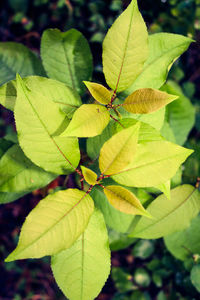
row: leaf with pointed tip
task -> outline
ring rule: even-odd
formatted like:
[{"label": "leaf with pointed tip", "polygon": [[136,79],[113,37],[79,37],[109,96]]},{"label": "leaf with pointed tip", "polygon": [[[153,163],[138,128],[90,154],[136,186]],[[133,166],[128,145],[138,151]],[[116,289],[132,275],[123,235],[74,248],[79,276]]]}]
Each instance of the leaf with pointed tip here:
[{"label": "leaf with pointed tip", "polygon": [[[23,79],[23,80],[27,87],[31,90],[39,91],[41,95],[45,96],[49,100],[57,103],[61,110],[65,112],[68,118],[71,118],[74,112],[82,103],[79,95],[73,90],[61,82],[51,79],[43,77],[37,76],[30,76]],[[16,81],[14,80],[3,85],[0,89],[0,103],[8,109],[14,111],[14,108],[17,96],[17,90]]]},{"label": "leaf with pointed tip", "polygon": [[81,166],[82,173],[86,182],[91,185],[95,185],[96,183],[97,178],[97,174],[88,168],[87,168],[83,166]]},{"label": "leaf with pointed tip", "polygon": [[130,95],[126,98],[124,103],[121,106],[126,110],[134,114],[148,114],[156,111],[160,109],[168,104],[178,98],[178,96],[168,94],[165,92],[149,88],[144,88],[146,89],[141,89],[137,90]]},{"label": "leaf with pointed tip", "polygon": [[86,193],[77,189],[67,189],[69,190],[60,191],[48,196],[39,202],[39,203],[30,213],[23,224],[17,248],[6,258],[7,262],[19,259],[32,258],[39,258],[48,255],[53,255],[71,246],[85,229],[93,212],[94,206],[92,198]]},{"label": "leaf with pointed tip", "polygon": [[[119,124],[113,121],[112,120],[104,130],[101,135],[87,139],[87,152],[88,154],[93,160],[97,158],[99,155],[100,150],[105,142],[115,134],[120,131],[131,126],[136,124],[138,121],[132,118],[125,118],[120,120],[120,122],[123,126],[123,127]],[[139,131],[138,139],[138,143],[162,140],[164,139],[157,130],[145,123],[141,122],[140,121],[141,125]]]},{"label": "leaf with pointed tip", "polygon": [[16,73],[18,73],[23,77],[33,75],[38,75],[45,76],[45,72],[42,65],[41,61],[33,52],[23,45],[19,43],[11,42],[1,42],[0,45],[0,85],[1,85],[9,81],[14,79],[16,77]]},{"label": "leaf with pointed tip", "polygon": [[165,193],[165,195],[170,201],[171,197],[171,189],[170,191],[171,182],[169,179],[167,182],[157,185],[156,188],[160,190],[164,195]]},{"label": "leaf with pointed tip", "polygon": [[156,186],[172,178],[176,173],[179,167],[194,150],[184,148],[170,142],[162,140],[164,141],[155,141],[146,143],[146,142],[138,144],[137,151],[133,160],[126,168],[117,174],[112,176],[115,181],[126,186],[145,187],[149,187]]},{"label": "leaf with pointed tip", "polygon": [[114,90],[120,92],[128,88],[142,71],[143,65],[146,60],[148,56],[148,35],[145,23],[138,9],[137,0],[132,0],[130,4],[126,10],[120,15],[109,30],[104,40],[103,45],[103,71],[108,85]]},{"label": "leaf with pointed tip", "polygon": [[95,100],[102,104],[106,105],[106,104],[110,103],[112,95],[113,92],[109,90],[102,85],[97,83],[92,82],[84,81],[84,83]]},{"label": "leaf with pointed tip", "polygon": [[143,215],[149,217],[151,216],[146,212],[146,211],[136,196],[128,190],[120,186],[116,186],[112,185],[114,186],[107,186],[104,188],[104,192],[107,198],[111,205],[115,207],[118,210],[124,213],[128,214],[139,215]]},{"label": "leaf with pointed tip", "polygon": [[105,221],[108,226],[119,232],[127,232],[135,216],[131,215],[125,214],[114,208],[108,201],[102,189],[97,185],[92,189],[91,194],[90,194],[94,201],[97,208],[100,209],[104,216]]},{"label": "leaf with pointed tip", "polygon": [[79,93],[82,93],[85,89],[84,84],[81,82],[84,80],[90,80],[92,73],[92,56],[89,45],[87,41],[83,35],[77,30],[73,29],[63,32],[57,29],[48,29],[43,32],[41,43],[41,51],[42,61],[45,69],[47,73],[50,78],[55,79],[64,83],[68,86],[75,90]]},{"label": "leaf with pointed tip", "polygon": [[130,236],[134,237],[138,237],[148,239],[154,239],[169,235],[177,231],[182,230],[188,227],[192,219],[198,215],[200,208],[200,194],[197,189],[190,185],[183,185],[176,188],[171,191],[171,201],[167,201],[166,196],[162,195],[158,196],[155,201],[152,202],[146,210],[153,216],[153,219],[148,219],[142,216]]},{"label": "leaf with pointed tip", "polygon": [[37,165],[43,168],[47,171],[59,174],[68,174],[76,168],[80,159],[80,155],[78,141],[76,138],[65,138],[56,136],[56,133],[68,124],[68,120],[66,120],[66,115],[62,112],[60,110],[58,105],[46,97],[37,92],[26,87],[22,79],[18,76],[17,83],[17,89],[18,93],[15,108],[15,118],[19,141],[21,147],[28,158]]},{"label": "leaf with pointed tip", "polygon": [[79,108],[78,108],[74,114],[72,119],[65,131],[60,135],[63,137],[69,137],[73,136],[78,137],[90,137],[95,136],[100,134],[107,125],[109,123],[110,117],[108,110],[103,106],[102,105],[90,104],[84,104]]},{"label": "leaf with pointed tip", "polygon": [[100,152],[99,162],[99,166],[102,174],[109,175],[119,172],[132,162],[133,159],[136,154],[136,150],[138,141],[138,135],[140,126],[140,122],[137,122],[136,124],[126,129],[124,129],[110,138],[107,142],[105,142]]},{"label": "leaf with pointed tip", "polygon": [[142,72],[137,78],[134,82],[133,85],[124,92],[125,95],[129,95],[138,89],[145,88],[150,88],[159,89],[163,85],[166,80],[168,72],[170,67],[173,63],[181,54],[187,50],[192,41],[193,40],[189,38],[181,35],[176,34],[164,33],[158,33],[149,35],[149,55],[146,61]]},{"label": "leaf with pointed tip", "polygon": [[76,299],[88,300],[96,298],[100,292],[110,272],[110,252],[107,231],[102,213],[98,210],[95,210],[91,218],[85,231],[73,245],[72,247],[57,254],[52,257],[51,265],[56,282],[68,299],[72,300],[78,300]]},{"label": "leaf with pointed tip", "polygon": [[0,182],[0,192],[9,192],[21,193],[25,191],[32,191],[40,188],[47,185],[50,182],[55,179],[57,175],[50,173],[46,172],[42,169],[33,164],[24,154],[20,147],[17,144],[8,149],[8,150],[3,156],[0,161],[0,175],[1,173]]}]

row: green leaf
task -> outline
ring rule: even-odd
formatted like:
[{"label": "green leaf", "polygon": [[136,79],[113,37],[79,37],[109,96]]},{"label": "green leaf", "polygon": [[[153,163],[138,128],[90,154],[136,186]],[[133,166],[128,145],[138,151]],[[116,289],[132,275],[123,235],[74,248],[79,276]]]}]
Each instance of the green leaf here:
[{"label": "green leaf", "polygon": [[14,111],[14,108],[17,95],[16,88],[16,82],[17,81],[13,80],[5,84],[0,87],[0,104],[4,106],[6,108],[12,111]]},{"label": "green leaf", "polygon": [[100,134],[107,125],[109,123],[110,117],[108,110],[103,106],[102,105],[90,104],[85,104],[76,110],[76,111],[73,116],[72,120],[66,130],[62,133],[62,137],[70,136],[83,137],[90,137],[95,136]]},{"label": "green leaf", "polygon": [[128,7],[118,18],[109,30],[104,40],[103,45],[103,71],[107,82],[110,87],[118,92],[122,91],[128,88],[142,71],[143,65],[148,56],[148,35],[145,23],[138,9],[137,0],[133,0]]},{"label": "green leaf", "polygon": [[190,277],[192,284],[194,285],[198,292],[200,292],[200,265],[197,265],[193,266]]},{"label": "green leaf", "polygon": [[139,122],[135,123],[137,124],[125,129],[111,137],[108,141],[104,143],[103,147],[101,148],[99,160],[99,166],[102,174],[110,175],[120,171],[126,167],[133,159],[136,151],[138,139],[138,135],[140,126]]},{"label": "green leaf", "polygon": [[18,73],[23,77],[33,75],[38,75],[45,76],[45,72],[42,66],[40,59],[31,51],[28,48],[21,44],[12,42],[1,42],[0,45],[0,85],[1,85],[9,81],[14,79],[16,75],[16,73]]},{"label": "green leaf", "polygon": [[165,245],[172,255],[173,255],[177,258],[184,261],[185,260],[195,254],[199,254],[200,256],[200,240],[199,236],[200,220],[200,215],[196,216],[191,222],[190,226],[184,230],[179,232],[176,232],[164,238]]},{"label": "green leaf", "polygon": [[104,216],[106,224],[111,228],[117,231],[122,233],[127,232],[134,218],[133,215],[124,214],[116,209],[108,202],[106,197],[103,191],[100,187],[96,186],[92,189],[91,194],[91,196],[94,200],[96,208],[97,207],[101,210]]},{"label": "green leaf", "polygon": [[97,174],[88,168],[87,168],[83,166],[81,166],[81,168],[84,178],[87,183],[91,185],[95,185],[96,183],[97,178]]},{"label": "green leaf", "polygon": [[18,92],[17,101],[15,107],[15,118],[19,141],[21,147],[28,158],[37,165],[43,168],[47,171],[59,174],[67,174],[73,171],[77,166],[80,159],[80,155],[78,141],[76,138],[65,138],[57,136],[56,135],[62,128],[68,124],[65,114],[61,112],[58,105],[46,97],[42,96],[39,92],[30,89],[26,87],[22,79],[18,78],[17,88]]},{"label": "green leaf", "polygon": [[168,121],[171,128],[174,134],[177,143],[181,145],[183,145],[185,142],[189,133],[193,127],[195,122],[195,109],[192,104],[190,100],[184,95],[181,89],[175,82],[171,81],[169,81],[162,89],[170,93],[172,93],[178,96],[179,98],[175,101],[167,106],[166,115],[166,120]]},{"label": "green leaf", "polygon": [[30,191],[46,186],[50,182],[56,178],[55,174],[48,173],[36,166],[28,159],[26,157],[21,149],[18,145],[15,145],[8,149],[8,150],[0,160],[0,175],[1,173],[0,182],[0,192],[13,192],[20,193],[26,191]]},{"label": "green leaf", "polygon": [[77,239],[85,229],[88,223],[94,208],[93,199],[86,193],[76,189],[69,189],[64,191],[60,191],[48,196],[39,202],[39,203],[30,213],[23,224],[17,248],[6,258],[7,262],[19,259],[32,258],[39,258],[48,255],[52,255],[70,247]]},{"label": "green leaf", "polygon": [[[122,127],[121,125],[113,121],[112,120],[104,130],[101,135],[87,139],[87,152],[88,154],[93,160],[97,158],[99,155],[100,150],[105,142],[110,138],[116,133],[124,129],[122,128],[124,127],[127,128],[137,123],[138,122],[134,119],[130,118],[125,118],[120,120],[120,123],[124,126]],[[141,122],[141,125],[139,131],[138,139],[138,143],[145,142],[161,140],[163,140],[163,139],[159,132],[148,124]]]},{"label": "green leaf", "polygon": [[149,217],[151,216],[146,212],[146,211],[136,196],[128,190],[120,186],[115,186],[109,185],[111,186],[107,186],[104,188],[104,192],[107,198],[111,205],[115,207],[118,210],[124,213],[128,214],[139,215],[143,215]]},{"label": "green leaf", "polygon": [[138,144],[137,151],[133,160],[126,168],[117,174],[112,176],[113,179],[119,183],[127,186],[144,187],[149,187],[156,186],[165,182],[172,178],[176,173],[179,167],[194,150],[187,149],[167,141],[153,141],[151,142],[146,142]]},{"label": "green leaf", "polygon": [[79,299],[84,300],[94,299],[100,292],[110,272],[110,250],[109,248],[107,231],[103,216],[98,210],[96,210],[91,217],[87,227],[85,231],[73,245],[72,247],[59,253],[52,257],[52,270],[57,283],[67,298],[71,300],[75,300]]},{"label": "green leaf", "polygon": [[199,213],[200,207],[200,195],[199,191],[192,186],[188,185],[183,185],[171,190],[171,201],[167,201],[166,196],[162,195],[158,196],[155,201],[152,202],[146,210],[153,216],[153,219],[149,219],[142,216],[135,228],[131,233],[130,236],[134,237],[138,237],[148,239],[154,239],[162,237],[173,233],[177,231],[182,230],[189,226],[192,219]]},{"label": "green leaf", "polygon": [[73,89],[78,91],[78,93],[83,92],[85,88],[82,82],[84,80],[90,80],[92,73],[92,55],[87,41],[83,35],[79,31],[72,29],[68,31],[63,33],[57,29],[48,29],[43,32],[41,43],[41,51],[42,61],[45,69],[47,73],[50,78],[55,79],[62,82],[66,84]]},{"label": "green leaf", "polygon": [[110,227],[108,232],[109,234],[109,242],[111,251],[117,251],[122,250],[127,248],[131,245],[137,241],[137,239],[131,238],[128,237],[126,233],[121,233],[114,230],[112,229]]},{"label": "green leaf", "polygon": [[149,56],[144,65],[143,71],[137,78],[131,87],[126,90],[124,94],[128,95],[138,89],[145,88],[150,88],[159,89],[164,83],[167,77],[168,71],[173,62],[184,52],[187,50],[192,41],[190,38],[182,36],[183,35],[164,33],[156,33],[158,34],[153,34],[149,36]]},{"label": "green leaf", "polygon": [[123,108],[129,112],[133,113],[134,114],[146,114],[154,112],[178,98],[177,96],[171,95],[161,91],[153,89],[147,88],[143,89],[141,89],[137,90],[127,97],[122,105]]},{"label": "green leaf", "polygon": [[0,192],[0,204],[3,204],[10,203],[20,198],[29,193],[30,192],[23,191],[25,192],[17,193],[8,193]]},{"label": "green leaf", "polygon": [[[30,76],[23,79],[23,80],[27,87],[31,90],[40,91],[40,94],[54,102],[57,103],[61,110],[65,112],[68,118],[71,118],[74,112],[82,103],[79,95],[75,91],[68,87],[64,84],[58,81],[51,79],[43,77],[37,76]],[[1,87],[0,88],[0,103],[10,110],[14,110],[15,103],[17,98],[16,81],[12,80],[14,81],[9,82]]]},{"label": "green leaf", "polygon": [[160,184],[157,186],[155,187],[158,189],[163,193],[164,193],[166,197],[170,200],[171,198],[171,193],[170,189],[171,185],[171,181],[169,179],[167,182]]},{"label": "green leaf", "polygon": [[95,100],[102,104],[106,105],[106,104],[110,103],[113,91],[111,91],[104,87],[103,85],[92,82],[84,81],[84,83]]}]

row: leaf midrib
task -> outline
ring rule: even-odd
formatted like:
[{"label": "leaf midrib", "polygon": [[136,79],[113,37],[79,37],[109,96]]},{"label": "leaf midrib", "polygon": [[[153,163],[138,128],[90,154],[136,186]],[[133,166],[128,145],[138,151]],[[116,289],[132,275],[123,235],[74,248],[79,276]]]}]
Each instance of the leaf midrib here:
[{"label": "leaf midrib", "polygon": [[67,211],[64,215],[59,218],[60,219],[56,221],[58,222],[56,222],[49,228],[33,241],[29,244],[21,249],[19,248],[18,252],[17,250],[16,253],[20,253],[29,248],[43,237],[47,232],[51,231],[52,228],[58,225],[58,223],[59,223],[69,214],[74,210],[72,209],[75,209],[80,203],[88,194],[87,191],[80,200]]},{"label": "leaf midrib", "polygon": [[64,158],[74,170],[75,170],[75,169],[71,163],[62,151],[53,138],[50,134],[46,126],[40,117],[35,108],[32,104],[26,92],[26,90],[22,84],[21,86],[28,101],[31,107],[38,119],[41,124],[46,132],[51,141],[53,142],[57,149]]},{"label": "leaf midrib", "polygon": [[[177,210],[189,200],[195,192],[196,190],[196,188],[194,188],[194,189],[186,198],[186,199],[177,206],[171,211],[167,214],[161,219],[158,219],[155,223],[151,224],[140,231],[135,233],[136,234],[138,234],[153,226],[154,226],[161,221],[162,221],[170,215],[176,212],[176,210]],[[139,222],[137,225],[138,227]],[[134,232],[133,233],[134,235]]]}]

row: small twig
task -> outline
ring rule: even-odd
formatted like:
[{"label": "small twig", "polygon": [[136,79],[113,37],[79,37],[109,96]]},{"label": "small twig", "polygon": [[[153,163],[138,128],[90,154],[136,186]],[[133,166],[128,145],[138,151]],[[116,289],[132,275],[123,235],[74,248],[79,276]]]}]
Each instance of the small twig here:
[{"label": "small twig", "polygon": [[125,129],[125,128],[121,123],[121,122],[111,115],[110,116],[111,118],[118,123],[119,123],[120,126]]}]

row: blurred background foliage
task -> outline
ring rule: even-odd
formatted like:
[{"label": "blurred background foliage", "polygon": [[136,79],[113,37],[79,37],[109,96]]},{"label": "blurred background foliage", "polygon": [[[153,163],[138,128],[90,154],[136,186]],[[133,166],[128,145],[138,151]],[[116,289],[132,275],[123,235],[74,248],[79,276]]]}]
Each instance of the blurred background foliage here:
[{"label": "blurred background foliage", "polygon": [[[149,300],[153,299],[162,300],[168,299],[173,300],[200,299],[200,274],[199,253],[193,253],[188,250],[187,260],[181,261],[172,256],[165,246],[163,240],[144,240],[130,239],[124,234],[109,229],[110,244],[113,251],[112,258],[113,272],[98,298],[100,300]],[[129,4],[130,0],[86,0],[9,0],[0,2],[0,34],[2,42],[13,41],[22,43],[37,53],[39,53],[41,34],[45,28],[58,28],[63,31],[73,28],[80,30],[85,36],[89,40],[94,58],[94,72],[93,79],[104,82],[101,59],[101,44],[108,29],[117,17]],[[200,172],[200,50],[200,0],[138,0],[140,9],[148,27],[150,33],[165,32],[177,33],[191,37],[197,41],[190,48],[173,66],[169,74],[170,83],[164,88],[175,89],[179,93],[183,103],[182,108],[190,112],[195,111],[195,123],[186,142],[184,142],[189,132],[185,132],[184,139],[179,142],[195,150],[194,154],[188,159],[183,168],[183,182],[195,185]],[[1,262],[14,247],[21,226],[27,214],[37,203],[43,194],[44,190],[38,190],[13,203],[0,207],[0,255],[1,259],[0,270],[0,300],[20,300],[24,299],[41,300],[65,299],[55,283],[48,264],[48,258],[37,260],[22,261],[5,264]],[[13,116],[1,107],[0,114],[0,136],[8,135],[12,136],[13,128]],[[163,131],[169,139],[180,137],[183,129],[177,127],[175,115],[174,120],[174,131],[172,132],[165,127]],[[56,188],[59,183],[55,181],[49,189]],[[171,123],[168,118],[166,123]]]}]

